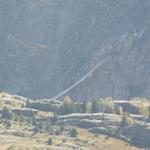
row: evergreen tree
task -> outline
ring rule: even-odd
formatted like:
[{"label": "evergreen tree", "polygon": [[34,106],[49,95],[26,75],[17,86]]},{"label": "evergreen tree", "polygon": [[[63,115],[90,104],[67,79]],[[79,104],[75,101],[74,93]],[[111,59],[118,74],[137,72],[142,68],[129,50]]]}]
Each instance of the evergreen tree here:
[{"label": "evergreen tree", "polygon": [[78,132],[77,132],[76,128],[73,128],[70,132],[70,136],[75,138],[76,137],[78,136]]},{"label": "evergreen tree", "polygon": [[86,113],[87,109],[87,103],[84,101],[82,105],[82,112],[85,113]]},{"label": "evergreen tree", "polygon": [[12,119],[13,117],[13,113],[11,109],[7,107],[4,107],[2,111],[2,118],[8,119]]},{"label": "evergreen tree", "polygon": [[98,111],[98,105],[96,101],[93,101],[92,103],[92,107],[91,110],[92,108],[92,113],[97,113]]},{"label": "evergreen tree", "polygon": [[77,102],[77,103],[74,104],[74,112],[77,113],[82,113],[82,104]]}]

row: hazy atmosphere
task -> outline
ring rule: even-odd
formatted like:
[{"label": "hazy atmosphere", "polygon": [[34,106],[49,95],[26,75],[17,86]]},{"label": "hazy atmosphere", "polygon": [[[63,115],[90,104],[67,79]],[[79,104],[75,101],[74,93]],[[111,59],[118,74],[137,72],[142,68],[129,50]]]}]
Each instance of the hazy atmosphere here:
[{"label": "hazy atmosphere", "polygon": [[25,96],[31,98],[51,98],[63,91],[80,79],[92,69],[97,64],[101,61],[104,63],[98,68],[83,82],[67,93],[78,100],[95,99],[102,97],[111,96],[117,99],[128,99],[134,97],[145,97],[150,98],[150,76],[149,78],[150,70],[150,47],[149,43],[150,39],[150,0],[61,0],[15,0],[11,1],[7,0],[0,0],[0,71],[0,90]]},{"label": "hazy atmosphere", "polygon": [[150,150],[150,0],[0,0],[0,150]]}]

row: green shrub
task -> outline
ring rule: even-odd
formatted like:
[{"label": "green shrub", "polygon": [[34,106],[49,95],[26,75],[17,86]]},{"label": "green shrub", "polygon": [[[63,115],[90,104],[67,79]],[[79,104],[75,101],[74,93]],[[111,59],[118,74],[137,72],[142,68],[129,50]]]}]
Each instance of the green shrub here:
[{"label": "green shrub", "polygon": [[104,98],[99,100],[98,103],[98,107],[100,108],[98,108],[100,112],[109,113],[113,113],[115,109],[115,107],[114,100],[110,97],[106,98]]},{"label": "green shrub", "polygon": [[142,116],[148,117],[150,113],[149,114],[149,109],[147,105],[144,101],[142,101],[139,108],[139,114],[144,115]]},{"label": "green shrub", "polygon": [[60,127],[60,131],[63,132],[64,130],[64,126],[62,124]]},{"label": "green shrub", "polygon": [[52,138],[49,138],[47,142],[48,145],[52,145],[53,143]]},{"label": "green shrub", "polygon": [[121,121],[122,125],[126,125],[131,126],[129,125],[134,125],[135,122],[133,118],[130,117],[130,114],[126,114],[126,113],[122,115],[122,123]]},{"label": "green shrub", "polygon": [[7,128],[10,128],[12,126],[10,121],[8,120],[7,120],[4,122]]},{"label": "green shrub", "polygon": [[41,130],[40,129],[37,125],[34,129],[33,127],[33,133],[35,133],[33,134],[40,133]]},{"label": "green shrub", "polygon": [[0,108],[3,108],[5,104],[3,100],[0,99]]},{"label": "green shrub", "polygon": [[64,100],[63,101],[63,105],[61,107],[61,113],[64,114],[69,114],[74,112],[74,105],[73,101],[70,96],[65,96]]}]

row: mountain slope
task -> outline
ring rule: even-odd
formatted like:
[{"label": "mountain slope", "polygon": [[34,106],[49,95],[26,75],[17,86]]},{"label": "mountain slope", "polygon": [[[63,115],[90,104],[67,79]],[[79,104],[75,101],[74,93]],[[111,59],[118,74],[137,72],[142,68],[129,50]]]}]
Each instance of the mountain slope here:
[{"label": "mountain slope", "polygon": [[[96,99],[105,96],[112,96],[117,99],[126,99],[137,96],[150,98],[149,72],[150,64],[150,53],[149,49],[150,35],[149,21],[150,13],[150,2],[147,0],[129,0],[125,1],[113,0],[65,0],[21,0],[23,1],[15,0],[11,1],[7,0],[0,0],[0,68],[1,72],[0,77],[0,90],[9,92],[33,98],[38,98],[53,97],[73,84],[89,71],[99,62],[103,59],[103,65],[93,73],[90,77],[68,93],[78,99]],[[104,50],[102,57],[98,55]]]}]

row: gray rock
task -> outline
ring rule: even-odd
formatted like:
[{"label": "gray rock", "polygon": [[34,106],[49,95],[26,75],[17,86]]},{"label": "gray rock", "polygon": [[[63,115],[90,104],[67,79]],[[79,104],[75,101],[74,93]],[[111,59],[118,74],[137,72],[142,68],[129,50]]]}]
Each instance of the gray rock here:
[{"label": "gray rock", "polygon": [[[79,100],[92,99],[96,99],[107,96],[111,96],[117,99],[128,99],[132,97],[145,97],[150,98],[150,79],[149,75],[150,71],[150,20],[150,1],[146,0],[128,0],[124,1],[116,0],[85,0],[51,0],[35,0],[1,0],[0,3],[0,85],[0,91],[5,91],[31,98],[48,98],[54,96],[74,83],[78,80],[96,65],[99,61],[103,60],[104,64],[93,73],[90,77],[67,94],[68,94]],[[102,49],[106,49],[102,57],[99,56]]]}]

